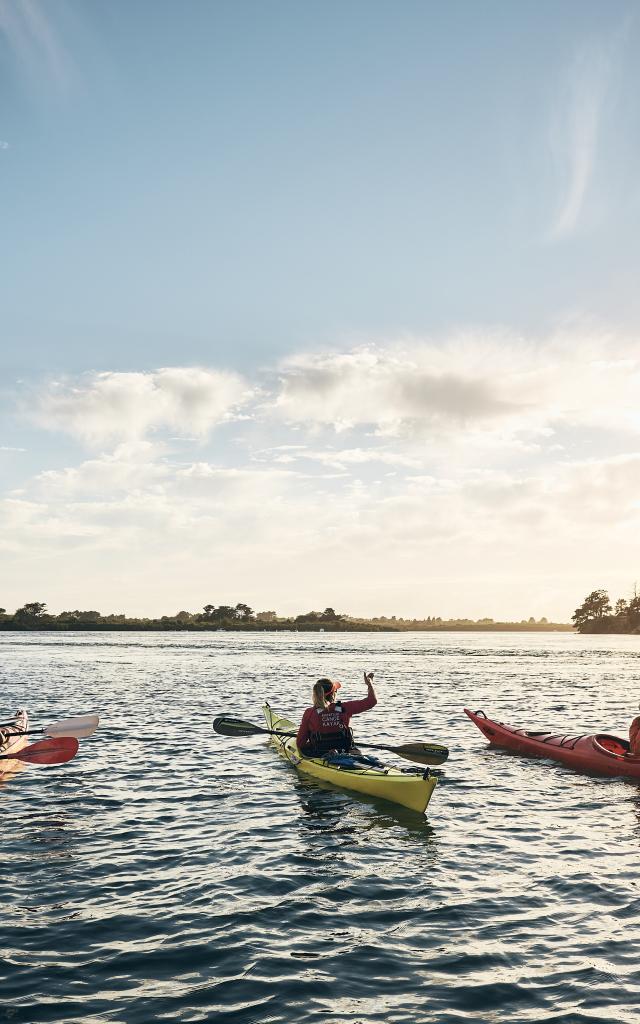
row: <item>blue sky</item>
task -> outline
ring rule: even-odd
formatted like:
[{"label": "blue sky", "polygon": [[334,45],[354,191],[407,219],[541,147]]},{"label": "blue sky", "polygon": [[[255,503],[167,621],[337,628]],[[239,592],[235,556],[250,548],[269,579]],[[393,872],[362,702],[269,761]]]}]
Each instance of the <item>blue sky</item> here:
[{"label": "blue sky", "polygon": [[[638,249],[640,210],[637,6],[628,2],[247,3],[0,0],[0,184],[2,199],[2,341],[0,351],[0,467],[7,608],[27,600],[153,613],[239,600],[287,611],[329,604],[364,613],[567,617],[593,585],[626,593],[635,582],[628,558],[636,524]],[[77,569],[90,564],[90,583]]]}]

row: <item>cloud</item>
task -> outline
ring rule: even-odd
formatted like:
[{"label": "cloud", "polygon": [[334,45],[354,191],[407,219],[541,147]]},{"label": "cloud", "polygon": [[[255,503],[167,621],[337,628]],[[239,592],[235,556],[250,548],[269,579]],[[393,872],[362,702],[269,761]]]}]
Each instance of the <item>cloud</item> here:
[{"label": "cloud", "polygon": [[[124,603],[118,584],[125,580],[142,612],[166,612],[174,604],[198,608],[200,600],[258,600],[291,610],[334,603],[353,611],[366,610],[372,587],[379,596],[378,611],[401,613],[522,615],[532,613],[566,616],[584,594],[582,579],[599,570],[594,538],[606,534],[608,570],[624,574],[640,523],[640,453],[608,459],[565,462],[526,476],[480,469],[446,477],[423,474],[366,486],[351,477],[327,482],[280,467],[226,468],[204,462],[173,465],[152,446],[137,450],[119,449],[122,474],[109,459],[87,460],[73,476],[43,474],[24,495],[0,502],[0,548],[13,560],[21,580],[30,565],[49,565],[47,598],[53,607],[59,574],[50,567],[59,564],[76,593],[79,565],[86,576],[86,601],[93,607]],[[127,487],[127,473],[138,463],[135,486]],[[547,593],[558,591],[542,605],[534,593]],[[105,481],[116,484],[111,491],[101,488]],[[513,586],[512,606],[504,595]],[[536,581],[537,591],[528,589],[528,581]],[[574,583],[578,565],[582,582]],[[394,597],[385,596],[383,581]]]},{"label": "cloud", "polygon": [[574,232],[581,217],[593,175],[604,107],[610,83],[614,61],[614,46],[599,40],[585,45],[576,55],[567,72],[562,96],[552,123],[552,146],[563,181],[561,202],[548,236],[553,240],[564,239]]},{"label": "cloud", "polygon": [[282,368],[278,389],[270,408],[272,414],[288,423],[313,428],[322,427],[342,433],[360,428],[418,444],[463,445],[490,451],[534,451],[553,442],[558,430],[584,434],[585,427],[636,433],[640,427],[640,362],[635,341],[578,328],[533,343],[504,331],[491,334],[470,331],[437,344],[427,341],[381,347],[365,347],[345,353],[302,354],[289,360]]},{"label": "cloud", "polygon": [[94,500],[101,498],[112,501],[120,495],[142,490],[148,491],[167,478],[171,469],[164,463],[162,447],[148,442],[131,442],[118,445],[113,452],[85,461],[76,467],[41,472],[33,480],[31,492],[46,500],[66,499]]},{"label": "cloud", "polygon": [[90,375],[78,382],[52,382],[44,394],[36,397],[36,406],[29,414],[39,425],[51,430],[61,430],[91,443],[143,438],[151,433],[166,429],[204,436],[216,426],[231,418],[249,397],[249,388],[239,375],[210,369],[177,367],[161,369],[154,372],[108,372]]},{"label": "cloud", "polygon": [[[492,463],[529,457],[555,458],[568,447],[583,447],[588,430],[635,437],[640,429],[640,360],[634,340],[576,329],[533,343],[503,331],[492,335],[469,332],[438,343],[426,341],[293,356],[282,368],[276,382],[248,382],[236,375],[210,369],[174,368],[145,373],[101,373],[73,381],[57,381],[31,398],[28,416],[46,429],[66,432],[94,445],[115,447],[125,442],[174,439],[177,430],[185,453],[218,425],[245,418],[257,422],[253,434],[245,436],[244,449],[233,456],[311,471],[311,463],[350,474],[368,466],[419,471],[430,459],[487,460]],[[330,439],[349,436],[349,443],[337,445]],[[272,443],[284,431],[283,443]]]},{"label": "cloud", "polygon": [[349,352],[297,356],[284,365],[279,394],[275,403],[276,412],[286,420],[334,425],[339,431],[360,424],[376,425],[385,433],[393,433],[403,424],[420,422],[434,427],[475,422],[496,422],[505,418],[516,409],[512,399],[504,393],[497,381],[481,368],[475,355],[471,363],[462,359],[461,346],[453,346],[449,352],[429,343],[405,347],[363,348]]},{"label": "cloud", "polygon": [[334,448],[316,449],[301,445],[297,446],[284,445],[256,452],[253,457],[257,461],[264,461],[282,464],[293,465],[306,462],[317,463],[327,467],[345,471],[347,467],[363,466],[378,463],[394,467],[417,468],[422,464],[420,459],[400,451],[386,448],[350,448],[338,449]]},{"label": "cloud", "polygon": [[[0,548],[6,552],[6,583],[23,595],[24,580],[46,572],[50,606],[72,602],[79,575],[95,588],[86,595],[89,607],[123,606],[116,584],[123,579],[139,611],[152,613],[214,601],[244,600],[283,610],[332,604],[357,612],[567,616],[594,582],[624,579],[640,524],[640,357],[635,339],[576,326],[532,342],[512,333],[470,331],[436,342],[427,340],[294,355],[278,372],[248,380],[212,369],[171,368],[148,373],[104,373],[56,383],[31,397],[39,423],[109,447],[65,468],[42,467],[29,481],[23,470],[0,507]],[[202,436],[226,421],[225,444],[204,447]],[[237,429],[240,415],[252,421]]]},{"label": "cloud", "polygon": [[9,143],[3,140],[0,140],[0,150],[5,150],[9,148]]},{"label": "cloud", "polygon": [[[583,445],[587,430],[636,436],[640,428],[640,360],[636,340],[578,324],[542,339],[526,339],[505,330],[461,332],[441,340],[417,340],[329,352],[295,354],[275,373],[248,381],[236,374],[210,368],[175,367],[143,372],[89,374],[80,379],[55,381],[23,402],[23,413],[46,430],[63,431],[94,445],[110,446],[157,437],[181,441],[181,447],[200,442],[217,426],[239,420],[254,420],[255,459],[293,464],[306,460],[337,468],[375,463],[419,468],[425,457],[452,451],[495,459],[561,451],[569,442]],[[335,445],[336,434],[350,441]]]},{"label": "cloud", "polygon": [[[75,65],[67,48],[61,40],[59,32],[54,26],[45,5],[37,0],[0,0],[0,35],[4,37],[20,71],[28,76],[30,82],[40,81],[44,75],[49,87],[53,86],[60,92],[67,91],[76,73]],[[62,11],[58,5],[58,17]]]}]

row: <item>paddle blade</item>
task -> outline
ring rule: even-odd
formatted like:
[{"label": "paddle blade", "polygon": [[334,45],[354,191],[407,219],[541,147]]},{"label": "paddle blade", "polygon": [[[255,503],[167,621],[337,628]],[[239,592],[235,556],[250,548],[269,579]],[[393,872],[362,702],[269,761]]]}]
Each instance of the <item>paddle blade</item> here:
[{"label": "paddle blade", "polygon": [[74,737],[79,739],[89,737],[96,731],[99,721],[99,716],[95,714],[70,718],[53,723],[47,726],[43,731],[46,737]]},{"label": "paddle blade", "polygon": [[67,762],[75,756],[79,747],[78,739],[71,737],[63,737],[58,739],[46,739],[32,744],[10,755],[2,755],[3,757],[36,764],[53,764]]},{"label": "paddle blade", "polygon": [[394,752],[407,759],[422,764],[433,766],[442,764],[448,759],[449,751],[445,746],[439,744],[421,743],[411,743],[393,748]]},{"label": "paddle blade", "polygon": [[220,716],[215,718],[213,725],[214,731],[222,735],[229,736],[246,736],[257,735],[261,733],[268,733],[269,731],[244,720],[228,716]]}]

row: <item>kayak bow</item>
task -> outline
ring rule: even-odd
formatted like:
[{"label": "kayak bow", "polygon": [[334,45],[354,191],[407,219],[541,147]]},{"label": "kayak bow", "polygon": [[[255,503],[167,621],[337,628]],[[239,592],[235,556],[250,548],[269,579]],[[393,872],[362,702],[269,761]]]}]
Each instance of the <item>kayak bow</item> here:
[{"label": "kayak bow", "polygon": [[601,775],[640,778],[640,757],[630,754],[628,741],[605,733],[573,736],[540,731],[528,731],[511,727],[503,723],[490,720],[482,710],[473,712],[465,708],[464,712],[485,736],[491,745],[509,750],[515,753],[552,759],[560,762],[578,771],[590,772]]},{"label": "kayak bow", "polygon": [[[379,797],[421,813],[425,811],[437,782],[436,776],[431,775],[428,770],[402,770],[383,764],[374,758],[357,760],[348,755],[340,755],[332,765],[331,758],[309,758],[301,756],[294,737],[273,736],[271,741],[275,746],[279,754],[292,764],[301,774],[370,796]],[[263,711],[268,729],[296,733],[296,727],[291,721],[276,714],[269,705],[265,704]]]}]

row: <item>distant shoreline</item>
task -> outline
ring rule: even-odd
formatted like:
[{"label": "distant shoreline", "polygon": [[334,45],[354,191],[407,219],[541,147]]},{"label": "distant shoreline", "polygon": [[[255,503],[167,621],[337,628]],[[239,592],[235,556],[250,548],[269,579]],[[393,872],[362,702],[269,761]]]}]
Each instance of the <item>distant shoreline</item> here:
[{"label": "distant shoreline", "polygon": [[392,616],[361,617],[337,612],[330,606],[321,612],[313,611],[293,616],[279,615],[274,611],[255,611],[245,603],[217,606],[207,603],[200,612],[180,611],[171,615],[151,616],[129,616],[124,613],[103,614],[96,610],[77,610],[51,614],[44,602],[29,602],[11,614],[0,608],[0,630],[26,632],[56,631],[65,632],[73,631],[90,632],[102,631],[201,632],[446,632],[492,631],[544,632],[573,631],[572,624],[549,622],[545,617],[507,622],[498,622],[489,617],[473,620],[466,618],[445,619],[426,615],[423,619]]},{"label": "distant shoreline", "polygon": [[513,623],[475,624],[447,624],[425,627],[410,625],[384,625],[360,623],[344,623],[338,626],[297,625],[285,624],[279,625],[271,624],[267,626],[255,624],[244,626],[238,624],[226,627],[206,625],[187,625],[183,626],[156,624],[148,625],[119,623],[109,624],[75,623],[71,625],[56,624],[18,625],[11,623],[0,623],[0,632],[25,633],[58,632],[62,633],[89,632],[209,633],[218,632],[270,633],[289,632],[320,633],[431,633],[466,632],[521,632],[526,633],[577,632],[571,624],[556,623],[540,624]]}]

